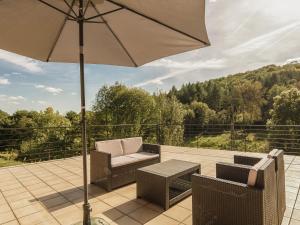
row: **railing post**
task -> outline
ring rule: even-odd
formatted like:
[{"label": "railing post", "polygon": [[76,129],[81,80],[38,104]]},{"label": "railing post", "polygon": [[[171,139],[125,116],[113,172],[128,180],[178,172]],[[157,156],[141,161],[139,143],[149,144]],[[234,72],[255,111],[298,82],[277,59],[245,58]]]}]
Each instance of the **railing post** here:
[{"label": "railing post", "polygon": [[156,131],[157,139],[156,137],[157,141],[157,144],[161,144],[160,133],[160,124],[157,124],[156,127]]},{"label": "railing post", "polygon": [[244,129],[244,133],[243,131],[244,135],[244,149],[246,153],[247,150],[247,132],[245,128]]},{"label": "railing post", "polygon": [[232,121],[231,126],[231,133],[230,137],[231,141],[230,149],[232,152],[233,148],[234,134],[234,124]]}]

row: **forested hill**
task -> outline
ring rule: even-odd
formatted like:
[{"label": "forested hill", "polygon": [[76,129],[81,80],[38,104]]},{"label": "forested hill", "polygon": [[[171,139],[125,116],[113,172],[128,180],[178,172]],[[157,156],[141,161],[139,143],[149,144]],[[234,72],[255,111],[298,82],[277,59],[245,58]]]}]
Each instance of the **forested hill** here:
[{"label": "forested hill", "polygon": [[[237,122],[250,123],[261,123],[265,124],[271,117],[270,111],[273,106],[275,96],[280,95],[283,91],[290,90],[294,88],[300,89],[300,63],[292,63],[283,66],[269,65],[256,70],[246,72],[228,76],[203,82],[191,83],[185,84],[178,90],[174,87],[170,90],[169,95],[175,95],[181,103],[188,105],[195,104],[195,102],[201,102],[207,104],[210,109],[214,110],[217,114],[218,122],[228,122],[233,119]],[[228,118],[232,116],[235,118]]]}]

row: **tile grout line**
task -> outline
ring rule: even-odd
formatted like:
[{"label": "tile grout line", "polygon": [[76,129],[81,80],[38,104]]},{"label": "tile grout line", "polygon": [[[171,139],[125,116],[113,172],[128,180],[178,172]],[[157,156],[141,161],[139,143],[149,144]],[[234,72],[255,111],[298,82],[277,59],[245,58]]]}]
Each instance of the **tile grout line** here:
[{"label": "tile grout line", "polygon": [[[58,164],[57,164],[53,162],[48,162],[51,163],[53,165],[54,165],[69,172],[73,174],[73,175],[80,176],[80,175],[74,172],[69,169],[63,167]],[[80,168],[79,166],[78,168]]]},{"label": "tile grout line", "polygon": [[[292,218],[296,204],[298,197],[300,193],[300,186],[299,184],[298,189],[295,201],[293,207],[292,211],[291,216],[289,219],[288,225],[291,225]],[[288,170],[293,163],[296,158],[296,155],[293,159],[285,172],[288,172]]]},{"label": "tile grout line", "polygon": [[[53,190],[59,195],[64,198],[67,202],[71,203],[71,205],[75,205],[78,208],[75,203],[74,203],[65,197],[61,192],[56,190],[40,178],[38,176],[38,180],[39,179],[49,187]],[[44,169],[53,175],[54,175],[65,181],[67,181],[62,178],[62,177],[56,174],[55,174],[49,170],[39,165],[38,166],[43,169]],[[76,189],[80,190],[82,190],[78,188],[74,185],[69,182],[68,183],[70,184],[76,188]],[[62,203],[56,206],[62,205],[65,203]],[[54,199],[55,197],[51,198],[49,199]],[[35,174],[32,175],[36,176]],[[50,213],[51,215],[53,214],[51,213]]]},{"label": "tile grout line", "polygon": [[289,222],[289,224],[287,225],[291,225],[292,216],[293,216],[295,209],[297,201],[300,195],[300,186],[299,186],[296,199],[295,198],[295,202],[292,210],[291,216]]},{"label": "tile grout line", "polygon": [[[20,223],[20,222],[15,213],[10,204],[7,200],[5,196],[4,195],[0,189],[0,192],[3,197],[5,201],[9,207],[14,216],[18,223],[19,225]],[[11,221],[4,222],[7,223],[12,221],[14,220],[9,220]]]},{"label": "tile grout line", "polygon": [[[76,186],[70,182],[64,179],[62,176],[55,174],[51,171],[46,168],[43,167],[39,165],[39,166],[47,171],[52,174],[58,177],[64,181],[70,184],[76,189],[81,190],[79,191],[83,191],[82,189]],[[53,190],[64,198],[69,202],[76,206],[76,207],[81,209],[81,207],[80,207],[76,205],[78,204],[74,203],[65,197],[64,195],[52,188]],[[94,195],[89,193],[89,196],[96,197],[94,198],[98,197]],[[57,165],[55,164],[54,164],[55,166]],[[99,201],[98,198],[97,201]],[[49,186],[48,183],[47,185]],[[103,202],[102,200],[101,202]]]},{"label": "tile grout line", "polygon": [[[16,180],[31,194],[33,198],[39,202],[40,202],[33,194],[19,179],[19,178],[16,177],[10,170],[9,168],[8,170],[13,177],[15,177]],[[44,209],[50,214],[50,216],[60,224],[52,214],[48,212],[44,205],[40,203],[40,204],[43,208]],[[26,168],[24,167],[26,166],[22,166],[24,169],[36,177],[33,173]],[[40,212],[39,210],[38,212],[32,213],[28,215],[24,216],[22,217],[24,217]],[[21,223],[19,221],[19,219],[17,219],[19,223],[20,225]],[[21,216],[20,218],[22,218]]]}]

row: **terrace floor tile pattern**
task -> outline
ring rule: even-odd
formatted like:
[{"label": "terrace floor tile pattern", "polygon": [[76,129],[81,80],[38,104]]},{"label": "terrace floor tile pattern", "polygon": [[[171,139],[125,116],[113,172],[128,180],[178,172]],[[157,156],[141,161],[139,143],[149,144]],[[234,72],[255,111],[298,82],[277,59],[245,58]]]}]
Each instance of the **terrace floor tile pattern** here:
[{"label": "terrace floor tile pattern", "polygon": [[[0,225],[38,225],[42,224],[57,225],[64,225],[73,224],[82,219],[82,196],[83,192],[82,179],[82,157],[75,157],[66,159],[49,161],[32,164],[26,164],[10,167],[0,168]],[[104,190],[94,185],[90,185],[89,195],[90,203],[93,209],[92,216],[103,218],[112,225],[192,225],[192,200],[191,196],[180,202],[166,211],[155,205],[141,199],[136,199],[136,184],[131,184],[108,193]],[[177,159],[184,160],[197,163],[201,163],[202,174],[210,176],[215,176],[215,164],[218,162],[233,162],[233,154],[243,154],[259,156],[264,154],[202,149],[166,146],[162,146],[162,160]],[[287,209],[282,225],[300,225],[300,157],[296,156],[285,156]]]}]

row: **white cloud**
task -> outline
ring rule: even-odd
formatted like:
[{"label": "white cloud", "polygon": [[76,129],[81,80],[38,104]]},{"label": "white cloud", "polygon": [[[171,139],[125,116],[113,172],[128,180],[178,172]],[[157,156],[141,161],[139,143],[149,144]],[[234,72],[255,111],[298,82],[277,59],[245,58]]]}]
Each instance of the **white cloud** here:
[{"label": "white cloud", "polygon": [[42,72],[43,70],[38,61],[22,56],[9,52],[2,50],[0,50],[0,60],[3,60],[10,63],[14,64],[23,68],[31,72],[38,73],[38,72]]},{"label": "white cloud", "polygon": [[62,93],[63,91],[64,90],[60,88],[50,87],[52,86],[39,85],[35,85],[34,84],[35,88],[40,89],[42,89],[54,95],[58,95]]},{"label": "white cloud", "polygon": [[48,103],[47,102],[42,100],[38,100],[37,103],[41,105],[46,106],[50,104]]},{"label": "white cloud", "polygon": [[216,3],[218,1],[216,0],[209,0],[210,3]]},{"label": "white cloud", "polygon": [[213,59],[205,61],[193,63],[189,62],[180,62],[182,63],[172,61],[170,60],[162,59],[157,62],[153,63],[152,64],[152,65],[157,66],[164,66],[168,68],[174,68],[177,70],[173,71],[172,71],[165,75],[152,79],[133,85],[136,87],[142,87],[146,86],[150,84],[155,84],[159,85],[163,84],[163,81],[172,78],[176,77],[183,74],[191,72],[198,69],[217,69],[222,68],[226,66],[225,61],[224,59]]},{"label": "white cloud", "polygon": [[295,22],[288,25],[282,27],[271,32],[262,35],[257,37],[250,40],[245,43],[241,44],[236,47],[232,48],[225,52],[229,55],[239,55],[259,50],[260,51],[266,48],[268,48],[274,45],[274,43],[278,43],[282,38],[300,28],[300,22]]},{"label": "white cloud", "polygon": [[9,85],[10,83],[11,82],[7,79],[5,78],[1,78],[0,76],[0,85]]},{"label": "white cloud", "polygon": [[217,69],[225,67],[225,60],[223,59],[212,59],[204,61],[194,61],[196,62],[191,61],[187,61],[181,62],[168,59],[162,59],[148,64],[145,66],[152,67],[162,67],[172,69],[200,69],[198,68],[207,69]]},{"label": "white cloud", "polygon": [[76,92],[72,92],[71,94],[72,96],[76,96],[78,94]]},{"label": "white cloud", "polygon": [[4,95],[0,95],[0,101],[3,102],[4,102],[9,104],[18,105],[22,102],[26,100],[26,98],[22,96],[12,96]]},{"label": "white cloud", "polygon": [[291,58],[286,60],[283,64],[284,65],[292,63],[300,63],[300,57],[296,58]]}]

